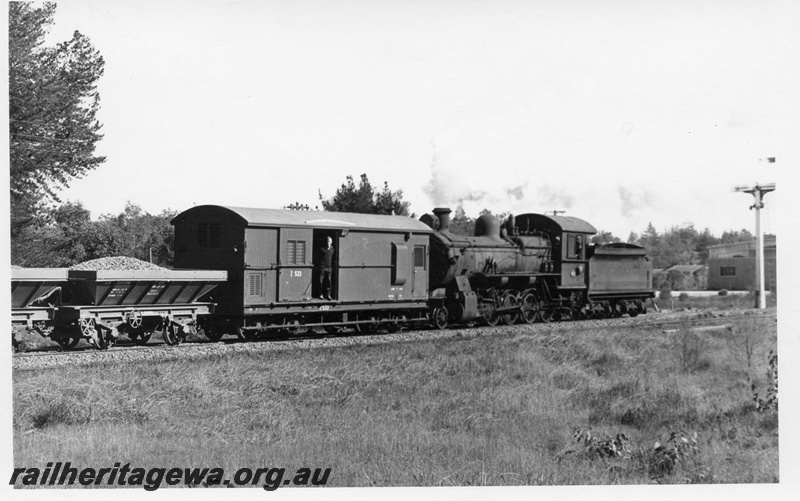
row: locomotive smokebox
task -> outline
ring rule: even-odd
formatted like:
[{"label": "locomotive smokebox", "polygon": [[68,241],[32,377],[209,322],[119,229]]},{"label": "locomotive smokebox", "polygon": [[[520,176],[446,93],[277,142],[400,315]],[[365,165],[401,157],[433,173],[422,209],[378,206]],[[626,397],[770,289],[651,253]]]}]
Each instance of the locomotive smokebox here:
[{"label": "locomotive smokebox", "polygon": [[451,209],[447,208],[437,208],[433,209],[434,215],[439,218],[439,223],[438,232],[448,232],[449,228]]}]

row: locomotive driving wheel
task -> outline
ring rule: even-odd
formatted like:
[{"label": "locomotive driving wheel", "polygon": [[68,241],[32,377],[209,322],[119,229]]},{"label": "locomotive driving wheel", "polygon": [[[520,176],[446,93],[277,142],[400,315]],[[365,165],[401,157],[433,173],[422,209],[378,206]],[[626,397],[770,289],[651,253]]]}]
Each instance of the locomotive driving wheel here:
[{"label": "locomotive driving wheel", "polygon": [[480,306],[483,318],[487,325],[491,326],[495,326],[499,323],[500,319],[496,312],[494,304],[487,302],[483,302]]},{"label": "locomotive driving wheel", "polygon": [[[503,294],[501,301],[501,306],[503,309],[508,308],[512,308],[516,307],[519,303],[516,295],[512,292],[507,292]],[[504,312],[500,317],[503,323],[507,325],[512,325],[516,323],[519,317],[519,312]]]},{"label": "locomotive driving wheel", "polygon": [[539,304],[534,294],[532,293],[528,293],[523,296],[521,303],[522,310],[521,317],[525,323],[531,324],[535,322],[539,314]]}]

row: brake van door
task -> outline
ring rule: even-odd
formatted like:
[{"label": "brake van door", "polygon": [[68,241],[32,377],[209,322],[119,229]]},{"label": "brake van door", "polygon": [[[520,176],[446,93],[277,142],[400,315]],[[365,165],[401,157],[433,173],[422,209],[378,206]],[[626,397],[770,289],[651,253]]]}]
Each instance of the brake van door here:
[{"label": "brake van door", "polygon": [[246,228],[245,233],[246,244],[245,249],[244,300],[245,306],[252,306],[271,303],[275,301],[276,278],[278,259],[277,245],[278,246],[277,229],[271,228]]},{"label": "brake van door", "polygon": [[279,267],[279,278],[278,282],[279,290],[279,301],[299,301],[311,299],[312,291],[313,252],[312,245],[314,232],[310,229],[282,229],[280,230]]}]

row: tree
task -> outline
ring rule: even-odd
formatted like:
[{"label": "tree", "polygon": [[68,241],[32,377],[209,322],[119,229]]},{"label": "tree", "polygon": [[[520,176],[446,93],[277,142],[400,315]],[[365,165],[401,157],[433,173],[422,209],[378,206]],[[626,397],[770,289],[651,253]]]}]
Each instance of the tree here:
[{"label": "tree", "polygon": [[389,189],[388,182],[384,182],[383,190],[375,195],[375,206],[379,214],[409,215],[409,210],[410,202],[402,202],[402,189],[395,192]]},{"label": "tree", "polygon": [[31,3],[11,2],[9,6],[9,98],[11,226],[13,238],[24,226],[35,223],[48,202],[58,201],[57,190],[68,185],[73,178],[82,176],[105,161],[105,157],[95,155],[95,144],[103,137],[99,132],[101,126],[96,117],[99,106],[99,96],[95,84],[104,72],[104,60],[91,44],[88,38],[76,31],[70,40],[58,44],[54,47],[42,47],[48,28],[52,24],[56,7],[54,3],[45,3],[38,7]]},{"label": "tree", "polygon": [[450,232],[456,235],[473,236],[475,229],[475,220],[466,215],[462,205],[458,205],[456,208],[450,221],[449,228]]},{"label": "tree", "polygon": [[725,244],[743,242],[749,242],[755,240],[755,236],[746,229],[738,231],[731,230],[723,232],[719,244]]},{"label": "tree", "polygon": [[347,176],[346,181],[331,199],[324,199],[320,191],[321,204],[324,210],[335,212],[347,212],[377,214],[390,214],[408,216],[409,202],[402,202],[402,189],[395,192],[389,189],[388,183],[384,183],[384,189],[376,194],[366,174],[361,174],[360,185],[356,186],[352,176]]},{"label": "tree", "polygon": [[150,215],[134,204],[128,202],[123,212],[118,215],[103,215],[96,221],[91,221],[89,212],[79,203],[68,202],[58,207],[47,211],[42,215],[43,224],[26,226],[12,242],[12,264],[28,267],[69,267],[88,260],[114,256],[129,256],[148,262],[151,257],[154,264],[167,267],[172,265],[174,258],[174,234],[170,222],[177,212],[166,210],[158,215]]},{"label": "tree", "polygon": [[614,236],[610,231],[600,230],[591,238],[591,242],[595,244],[602,244],[622,242],[620,238]]}]

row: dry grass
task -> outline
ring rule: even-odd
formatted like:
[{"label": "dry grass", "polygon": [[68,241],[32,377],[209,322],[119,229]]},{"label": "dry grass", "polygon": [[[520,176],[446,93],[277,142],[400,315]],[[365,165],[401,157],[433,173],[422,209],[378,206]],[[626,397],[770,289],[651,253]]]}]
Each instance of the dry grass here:
[{"label": "dry grass", "polygon": [[[776,482],[778,478],[777,412],[755,412],[750,382],[765,393],[767,350],[775,348],[775,317],[768,317],[730,331],[703,331],[704,341],[693,370],[686,370],[676,355],[675,338],[658,330],[577,329],[568,324],[554,330],[536,329],[431,342],[262,353],[150,364],[67,368],[14,373],[14,464],[37,467],[45,461],[68,461],[81,466],[104,467],[120,460],[139,467],[217,466],[232,470],[241,467],[332,467],[329,486],[532,485],[747,482]],[[697,443],[666,468],[662,465],[668,451],[655,452],[654,443],[668,444],[670,432],[697,433]],[[575,439],[574,429],[590,430],[597,443],[622,433],[629,449],[618,455],[603,455]],[[756,329],[764,338],[747,369],[735,339],[744,329]]]}]

